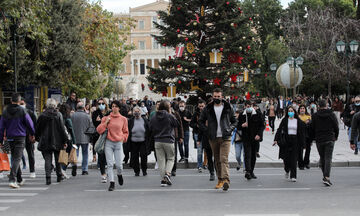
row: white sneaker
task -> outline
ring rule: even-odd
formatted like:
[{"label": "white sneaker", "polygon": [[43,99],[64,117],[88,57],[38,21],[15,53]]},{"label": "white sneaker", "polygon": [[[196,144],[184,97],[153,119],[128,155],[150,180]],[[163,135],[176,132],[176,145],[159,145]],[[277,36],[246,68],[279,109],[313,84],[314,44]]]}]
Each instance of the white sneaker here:
[{"label": "white sneaker", "polygon": [[198,169],[199,174],[200,173],[202,173],[202,168],[200,166]]},{"label": "white sneaker", "polygon": [[295,178],[291,178],[291,182],[296,182],[298,180]]},{"label": "white sneaker", "polygon": [[9,187],[16,189],[20,188],[18,184],[15,182],[10,182],[9,185]]},{"label": "white sneaker", "polygon": [[101,181],[103,183],[107,183],[107,177],[106,176],[102,176]]},{"label": "white sneaker", "polygon": [[153,169],[157,170],[158,168],[158,163],[156,161],[155,166],[155,168]]},{"label": "white sneaker", "polygon": [[21,182],[18,182],[19,187],[20,186],[23,186],[25,184],[26,180],[24,179],[23,178]]},{"label": "white sneaker", "polygon": [[285,179],[289,179],[289,172],[286,172],[285,175]]},{"label": "white sneaker", "polygon": [[36,176],[35,172],[31,172],[29,177],[32,178],[36,178]]},{"label": "white sneaker", "polygon": [[66,179],[70,179],[70,176],[67,175],[65,171],[62,172],[62,173],[65,178]]}]

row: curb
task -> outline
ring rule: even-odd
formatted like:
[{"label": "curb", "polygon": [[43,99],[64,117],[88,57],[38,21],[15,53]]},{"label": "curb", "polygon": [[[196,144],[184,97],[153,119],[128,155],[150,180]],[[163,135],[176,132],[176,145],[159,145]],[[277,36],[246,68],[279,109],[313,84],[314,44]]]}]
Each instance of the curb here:
[{"label": "curb", "polygon": [[[360,161],[340,161],[338,162],[332,162],[332,167],[360,167]],[[280,162],[257,162],[256,164],[256,168],[283,168],[283,163],[279,161]],[[180,169],[196,169],[197,167],[197,163],[195,162],[189,162],[188,164],[182,163],[177,163],[177,168]],[[149,169],[154,169],[155,165],[155,162],[151,162],[147,164]],[[88,168],[91,169],[98,169],[96,163],[91,163]],[[237,162],[229,162],[230,168],[236,168],[237,166]],[[318,163],[317,162],[315,163],[311,163],[310,166],[311,168],[319,167]],[[133,169],[128,165],[130,164],[123,164],[123,169]],[[81,169],[81,164],[78,164],[78,168]]]}]

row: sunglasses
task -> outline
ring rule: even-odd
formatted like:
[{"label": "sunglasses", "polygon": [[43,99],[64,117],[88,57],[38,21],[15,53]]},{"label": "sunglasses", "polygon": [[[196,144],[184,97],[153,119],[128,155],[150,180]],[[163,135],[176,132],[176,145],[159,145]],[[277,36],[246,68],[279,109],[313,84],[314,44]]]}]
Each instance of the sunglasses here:
[{"label": "sunglasses", "polygon": [[105,103],[99,103],[99,105],[105,105]]}]

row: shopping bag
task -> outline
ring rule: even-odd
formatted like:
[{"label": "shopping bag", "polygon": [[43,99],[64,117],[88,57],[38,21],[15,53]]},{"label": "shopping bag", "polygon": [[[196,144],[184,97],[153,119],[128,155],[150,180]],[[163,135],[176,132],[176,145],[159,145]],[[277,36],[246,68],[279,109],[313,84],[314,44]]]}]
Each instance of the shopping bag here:
[{"label": "shopping bag", "polygon": [[1,151],[2,149],[3,153],[10,154],[10,144],[7,140],[3,142],[1,146]]},{"label": "shopping bag", "polygon": [[10,166],[9,161],[7,154],[0,150],[0,171],[8,171],[10,170]]},{"label": "shopping bag", "polygon": [[95,151],[99,154],[103,154],[104,152],[105,143],[107,138],[108,129],[106,129],[104,133],[100,135],[100,136],[96,142],[94,148]]},{"label": "shopping bag", "polygon": [[66,150],[60,150],[58,162],[60,164],[67,165],[68,163],[68,152],[67,154]]},{"label": "shopping bag", "polygon": [[69,155],[69,159],[68,162],[71,163],[75,163],[76,165],[77,161],[77,157],[76,150],[75,148],[72,148]]}]

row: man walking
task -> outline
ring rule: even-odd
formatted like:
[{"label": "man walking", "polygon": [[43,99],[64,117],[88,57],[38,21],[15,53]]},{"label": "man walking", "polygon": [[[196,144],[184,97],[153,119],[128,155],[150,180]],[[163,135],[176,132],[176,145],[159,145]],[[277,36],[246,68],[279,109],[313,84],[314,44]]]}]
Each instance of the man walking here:
[{"label": "man walking", "polygon": [[323,174],[323,183],[327,186],[331,186],[332,184],[330,180],[330,173],[331,169],[332,157],[335,141],[338,139],[339,130],[338,123],[335,115],[332,110],[327,109],[327,104],[325,100],[319,100],[319,111],[312,116],[312,121],[310,125],[310,131],[312,140],[315,139],[317,147],[320,157],[320,166],[322,170]]},{"label": "man walking", "polygon": [[29,132],[30,136],[29,138],[31,142],[34,142],[34,132],[35,134],[34,125],[30,116],[26,111],[26,110],[19,106],[21,99],[20,94],[16,93],[12,95],[11,102],[8,106],[4,112],[0,121],[0,142],[1,144],[6,133],[6,138],[10,145],[11,155],[11,159],[12,163],[9,179],[9,186],[12,188],[18,188],[24,184],[24,179],[22,179],[21,172],[20,164],[23,153],[25,146],[27,131]]},{"label": "man walking", "polygon": [[180,101],[179,106],[179,113],[181,118],[183,129],[184,138],[182,143],[179,143],[179,151],[181,158],[179,161],[180,162],[185,162],[186,164],[188,163],[189,151],[189,143],[190,133],[189,126],[191,119],[191,114],[186,108],[186,106],[185,101]]},{"label": "man walking", "polygon": [[[77,105],[77,110],[71,117],[72,122],[78,148],[77,151],[77,155],[79,155],[79,150],[81,146],[82,152],[82,175],[88,175],[88,150],[90,139],[88,133],[84,133],[92,129],[93,125],[90,116],[86,114],[84,109],[85,107],[83,102],[79,102]],[[72,175],[76,177],[76,171],[77,167],[73,165],[72,170]]]},{"label": "man walking", "polygon": [[218,189],[223,188],[224,192],[228,190],[230,185],[229,172],[229,167],[228,156],[229,156],[232,131],[233,131],[237,124],[237,120],[234,112],[230,104],[223,99],[222,90],[218,88],[213,90],[213,102],[209,103],[203,111],[200,116],[199,125],[203,131],[207,131],[208,137],[214,157],[216,169],[218,180],[218,182],[215,188]]}]

